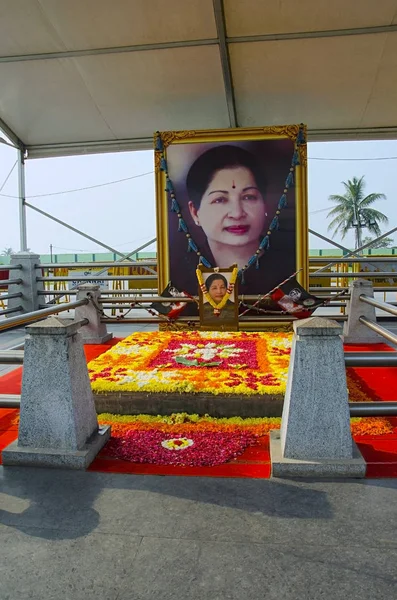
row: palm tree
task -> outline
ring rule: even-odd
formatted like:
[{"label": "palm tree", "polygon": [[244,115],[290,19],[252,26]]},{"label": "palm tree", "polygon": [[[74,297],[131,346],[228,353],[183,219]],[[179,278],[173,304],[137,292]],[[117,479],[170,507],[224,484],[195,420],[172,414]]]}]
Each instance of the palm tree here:
[{"label": "palm tree", "polygon": [[345,188],[345,195],[330,195],[329,200],[337,204],[328,214],[327,217],[334,217],[329,225],[328,230],[333,232],[333,237],[339,233],[343,240],[351,228],[355,229],[355,247],[356,249],[362,246],[362,229],[366,228],[369,232],[377,237],[381,235],[381,230],[379,224],[388,224],[388,217],[370,206],[378,200],[386,199],[386,195],[379,193],[372,193],[366,196],[364,194],[365,184],[363,175],[361,178],[353,177],[353,179],[342,183]]},{"label": "palm tree", "polygon": [[[366,248],[368,249],[375,249],[390,248],[394,246],[394,239],[389,237],[385,237],[379,241],[374,241],[371,245]],[[363,237],[362,244],[365,245],[370,242],[374,239],[370,236]]]},{"label": "palm tree", "polygon": [[1,254],[1,255],[6,256],[11,256],[14,252],[13,248],[9,247],[5,247],[7,248],[4,248]]}]

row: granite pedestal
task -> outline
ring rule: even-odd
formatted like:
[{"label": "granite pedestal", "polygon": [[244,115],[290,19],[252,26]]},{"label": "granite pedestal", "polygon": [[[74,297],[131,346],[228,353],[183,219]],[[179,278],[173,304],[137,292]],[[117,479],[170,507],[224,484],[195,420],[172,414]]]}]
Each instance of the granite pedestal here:
[{"label": "granite pedestal", "polygon": [[107,332],[106,324],[101,322],[101,315],[99,311],[100,304],[100,286],[96,284],[82,284],[78,286],[77,300],[88,298],[90,302],[83,306],[78,307],[75,312],[75,319],[77,320],[88,319],[89,323],[81,328],[80,333],[83,339],[83,344],[102,344],[112,338],[113,334]]},{"label": "granite pedestal", "polygon": [[[10,270],[10,279],[20,279],[22,283],[16,284],[10,284],[8,287],[8,294],[22,293],[22,296],[8,299],[8,308],[12,308],[21,307],[21,314],[38,310],[40,303],[44,301],[37,293],[44,290],[44,286],[43,282],[39,282],[35,279],[42,276],[42,271],[40,267],[40,256],[34,252],[23,251],[11,255],[10,265],[14,266],[19,265],[19,268]],[[15,316],[12,312],[9,316]]]},{"label": "granite pedestal", "polygon": [[358,319],[362,316],[376,323],[376,316],[375,307],[368,304],[359,299],[361,295],[366,295],[372,298],[374,297],[373,285],[371,281],[363,279],[352,281],[349,287],[350,295],[350,299],[347,304],[348,318],[344,325],[344,342],[355,344],[374,344],[384,342],[383,338],[364,324]]},{"label": "granite pedestal", "polygon": [[84,354],[82,338],[78,330],[80,325],[72,320],[50,317],[44,321],[28,326],[25,347],[18,440],[2,451],[3,465],[20,465],[79,469],[86,468],[110,437],[110,427],[99,428]]},{"label": "granite pedestal", "polygon": [[317,317],[294,322],[294,335],[280,432],[272,432],[270,442],[272,469],[272,475],[276,477],[297,476],[341,476],[364,477],[366,465],[354,443],[351,435],[349,409],[343,346],[341,335],[343,329],[336,322]]}]

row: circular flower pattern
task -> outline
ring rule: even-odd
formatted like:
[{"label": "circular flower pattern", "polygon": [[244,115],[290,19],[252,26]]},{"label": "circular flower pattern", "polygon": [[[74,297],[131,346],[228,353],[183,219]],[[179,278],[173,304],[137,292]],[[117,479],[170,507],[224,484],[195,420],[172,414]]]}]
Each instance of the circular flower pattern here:
[{"label": "circular flower pattern", "polygon": [[194,444],[193,440],[183,437],[179,438],[174,438],[162,441],[161,444],[162,447],[168,450],[183,450],[193,445]]},{"label": "circular flower pattern", "polygon": [[[107,455],[132,462],[162,465],[195,466],[215,466],[223,464],[242,454],[247,447],[256,444],[256,437],[248,432],[239,431],[231,432],[212,431],[208,432],[190,430],[186,431],[185,437],[171,438],[165,433],[159,429],[139,430],[131,429],[122,437],[111,438],[106,447]],[[181,444],[178,448],[183,448],[184,452],[170,452],[170,447],[166,447],[172,443],[176,445]]]}]

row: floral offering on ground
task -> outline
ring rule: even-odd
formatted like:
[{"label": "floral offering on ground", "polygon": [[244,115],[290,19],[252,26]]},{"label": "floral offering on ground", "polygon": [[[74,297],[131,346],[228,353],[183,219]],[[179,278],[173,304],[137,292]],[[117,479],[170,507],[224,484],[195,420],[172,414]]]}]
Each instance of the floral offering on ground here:
[{"label": "floral offering on ground", "polygon": [[[262,443],[271,429],[280,429],[281,418],[215,418],[208,415],[203,416],[180,413],[167,416],[153,416],[147,415],[129,416],[105,414],[99,415],[99,423],[112,425],[112,437],[105,450],[108,456],[136,463],[183,466],[215,466],[227,463],[243,454],[248,447]],[[393,427],[386,418],[356,418],[351,420],[352,434],[356,436],[386,435],[393,432]]]},{"label": "floral offering on ground", "polygon": [[88,365],[93,391],[98,393],[107,391],[207,393],[216,394],[284,394],[291,346],[291,336],[287,334],[277,334],[220,332],[149,332],[133,334],[93,361]]},{"label": "floral offering on ground", "polygon": [[[178,332],[142,332],[134,333],[89,363],[88,367],[92,388],[95,393],[114,392],[195,393],[209,393],[215,395],[276,395],[283,396],[285,393],[292,339],[292,334],[287,333],[205,332]],[[348,386],[351,401],[364,401],[369,400],[357,377],[348,371]]]}]

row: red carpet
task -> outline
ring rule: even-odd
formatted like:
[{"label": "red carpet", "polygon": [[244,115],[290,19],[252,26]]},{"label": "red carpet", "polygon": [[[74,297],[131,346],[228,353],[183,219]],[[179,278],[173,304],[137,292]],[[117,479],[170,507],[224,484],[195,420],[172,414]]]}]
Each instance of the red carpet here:
[{"label": "red carpet", "polygon": [[[92,471],[133,474],[175,475],[213,477],[266,478],[270,477],[270,459],[268,435],[258,439],[258,444],[247,448],[241,456],[223,465],[210,467],[189,467],[132,463],[107,456],[105,447],[88,469]],[[397,477],[397,417],[390,420],[394,428],[393,433],[380,436],[356,436],[355,439],[367,463],[367,477],[376,478],[390,478]],[[372,400],[384,401],[397,400],[397,368],[359,368],[349,369],[360,382]],[[18,428],[16,422],[19,410],[15,409],[0,409],[0,465],[1,463],[1,450],[17,438]],[[0,378],[0,394],[19,394],[21,389],[22,366]],[[84,346],[87,362],[98,356],[120,340],[114,339],[105,345],[96,345]],[[394,351],[383,343],[367,347],[350,345],[345,347],[345,351]]]},{"label": "red carpet", "polygon": [[[0,377],[0,394],[21,394],[22,376],[23,367],[19,367]],[[87,362],[87,363],[96,358],[113,346],[120,342],[122,338],[113,338],[105,344],[99,345],[93,344],[84,346],[84,350]]]},{"label": "red carpet", "polygon": [[[347,369],[353,378],[360,382],[360,386],[372,401],[382,400],[385,401],[397,401],[397,368],[385,367],[357,367]],[[385,352],[387,351],[394,352],[394,349],[385,344],[359,345],[345,344],[344,348],[346,352]]]}]

